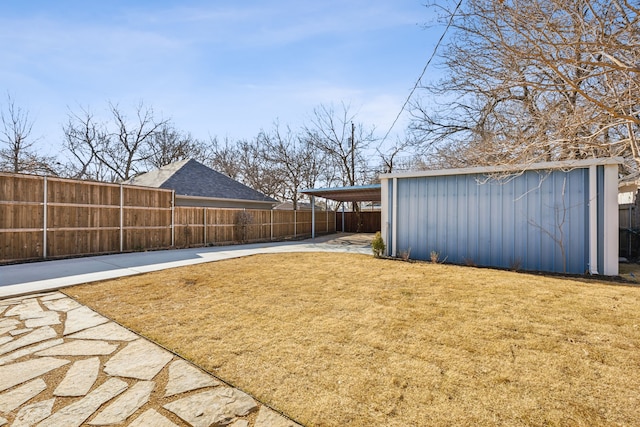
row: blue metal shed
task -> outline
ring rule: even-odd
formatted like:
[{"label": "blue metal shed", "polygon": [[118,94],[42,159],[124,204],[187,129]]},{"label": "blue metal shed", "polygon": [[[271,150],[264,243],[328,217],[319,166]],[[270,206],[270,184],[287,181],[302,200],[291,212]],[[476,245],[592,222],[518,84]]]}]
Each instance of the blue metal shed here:
[{"label": "blue metal shed", "polygon": [[623,160],[619,158],[607,158],[534,164],[525,166],[490,167],[381,174],[382,234],[387,244],[387,255],[395,256],[406,251],[414,259],[428,260],[433,250],[440,258],[454,263],[538,271],[618,275],[618,166]]}]

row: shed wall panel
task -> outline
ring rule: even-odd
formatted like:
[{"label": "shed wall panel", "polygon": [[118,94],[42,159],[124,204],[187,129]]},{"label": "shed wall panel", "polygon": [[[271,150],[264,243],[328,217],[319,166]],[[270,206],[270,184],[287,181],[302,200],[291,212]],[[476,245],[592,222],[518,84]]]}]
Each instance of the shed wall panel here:
[{"label": "shed wall panel", "polygon": [[398,179],[398,215],[396,243],[399,254],[410,250],[411,258],[429,260],[431,251],[435,251],[449,262],[531,270],[584,273],[588,267],[588,169],[576,169],[568,171],[527,171],[517,176],[499,180],[479,174],[417,177]]}]

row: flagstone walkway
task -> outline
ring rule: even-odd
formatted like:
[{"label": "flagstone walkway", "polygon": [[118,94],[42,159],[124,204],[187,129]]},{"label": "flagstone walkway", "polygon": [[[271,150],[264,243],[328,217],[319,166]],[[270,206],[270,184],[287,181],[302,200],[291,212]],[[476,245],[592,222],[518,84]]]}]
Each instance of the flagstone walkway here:
[{"label": "flagstone walkway", "polygon": [[258,402],[247,394],[226,384],[179,357],[115,323],[59,292],[51,292],[0,300],[0,425],[60,427],[117,425],[166,427],[177,426],[288,427],[298,425]]}]

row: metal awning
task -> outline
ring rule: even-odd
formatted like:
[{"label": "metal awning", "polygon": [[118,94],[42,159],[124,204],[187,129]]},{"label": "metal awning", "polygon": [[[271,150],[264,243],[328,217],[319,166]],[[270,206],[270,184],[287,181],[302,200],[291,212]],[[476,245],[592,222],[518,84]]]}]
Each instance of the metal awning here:
[{"label": "metal awning", "polygon": [[381,184],[371,184],[373,185],[354,186],[314,189],[307,189],[300,192],[310,196],[320,197],[342,202],[361,202],[368,201],[377,202],[381,201]]}]

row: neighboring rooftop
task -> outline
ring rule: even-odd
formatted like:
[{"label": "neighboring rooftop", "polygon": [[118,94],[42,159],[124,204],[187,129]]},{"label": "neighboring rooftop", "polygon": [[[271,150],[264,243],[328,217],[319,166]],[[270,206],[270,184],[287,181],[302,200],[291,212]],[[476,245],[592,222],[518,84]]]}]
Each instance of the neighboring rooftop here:
[{"label": "neighboring rooftop", "polygon": [[[285,201],[275,206],[273,210],[293,210],[293,203],[290,201]],[[312,205],[307,202],[300,202],[300,200],[297,204],[297,210],[312,211]],[[318,211],[322,210],[323,212],[325,209],[325,207],[317,203],[315,209]]]},{"label": "neighboring rooftop", "polygon": [[127,180],[126,184],[158,188],[173,189],[177,196],[184,196],[220,199],[230,199],[277,203],[276,200],[261,193],[192,159],[187,159],[167,165],[161,168],[148,172]]}]

